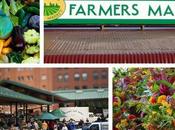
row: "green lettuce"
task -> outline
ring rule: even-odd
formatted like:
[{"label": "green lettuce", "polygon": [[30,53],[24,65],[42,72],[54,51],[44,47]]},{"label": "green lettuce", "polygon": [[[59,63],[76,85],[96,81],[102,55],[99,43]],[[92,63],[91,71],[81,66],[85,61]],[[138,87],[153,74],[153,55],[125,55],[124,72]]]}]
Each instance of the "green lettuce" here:
[{"label": "green lettuce", "polygon": [[10,11],[14,16],[16,14],[18,10],[16,4],[17,3],[13,0],[11,0],[10,3]]},{"label": "green lettuce", "polygon": [[[7,0],[2,0],[2,10],[8,17],[10,15],[9,11],[9,7],[6,1]],[[1,9],[1,8],[0,7],[0,9]]]}]

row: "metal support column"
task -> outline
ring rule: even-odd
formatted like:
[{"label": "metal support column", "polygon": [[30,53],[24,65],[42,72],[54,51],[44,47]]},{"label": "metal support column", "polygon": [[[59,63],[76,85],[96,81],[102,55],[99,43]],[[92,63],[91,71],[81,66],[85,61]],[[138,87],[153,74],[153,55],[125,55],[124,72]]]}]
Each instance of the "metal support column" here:
[{"label": "metal support column", "polygon": [[141,27],[141,31],[144,31],[144,27],[146,26],[142,25]]},{"label": "metal support column", "polygon": [[40,108],[40,109],[42,113],[43,109],[42,104]]},{"label": "metal support column", "polygon": [[104,29],[104,25],[101,25],[100,28],[101,31],[105,30]]},{"label": "metal support column", "polygon": [[28,113],[27,110],[28,109],[28,105],[26,103],[25,105],[25,119],[27,123],[28,119],[27,121],[28,114],[27,116]]},{"label": "metal support column", "polygon": [[10,113],[12,116],[12,104],[10,104]]},{"label": "metal support column", "polygon": [[50,106],[48,104],[47,106],[47,112],[51,111],[50,110]]},{"label": "metal support column", "polygon": [[15,118],[16,116],[16,125],[17,123],[18,117],[17,119],[18,113],[18,103],[15,103],[15,112],[16,110],[15,114],[16,112]]}]

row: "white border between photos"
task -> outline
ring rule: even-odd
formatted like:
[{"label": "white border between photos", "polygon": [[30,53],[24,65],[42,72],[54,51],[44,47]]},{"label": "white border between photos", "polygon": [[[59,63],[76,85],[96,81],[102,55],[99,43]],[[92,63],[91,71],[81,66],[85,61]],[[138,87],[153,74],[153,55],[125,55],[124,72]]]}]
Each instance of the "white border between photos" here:
[{"label": "white border between photos", "polygon": [[44,15],[43,17],[44,13],[44,2],[43,1],[45,0],[40,0],[40,64],[43,64],[44,62],[44,21],[43,23],[44,19]]}]

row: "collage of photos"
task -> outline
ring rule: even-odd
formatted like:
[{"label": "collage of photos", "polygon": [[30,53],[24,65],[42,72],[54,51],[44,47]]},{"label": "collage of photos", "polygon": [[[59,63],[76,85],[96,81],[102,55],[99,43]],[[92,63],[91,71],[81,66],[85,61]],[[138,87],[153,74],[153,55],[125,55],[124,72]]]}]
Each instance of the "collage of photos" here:
[{"label": "collage of photos", "polygon": [[0,0],[0,130],[175,130],[175,0]]}]

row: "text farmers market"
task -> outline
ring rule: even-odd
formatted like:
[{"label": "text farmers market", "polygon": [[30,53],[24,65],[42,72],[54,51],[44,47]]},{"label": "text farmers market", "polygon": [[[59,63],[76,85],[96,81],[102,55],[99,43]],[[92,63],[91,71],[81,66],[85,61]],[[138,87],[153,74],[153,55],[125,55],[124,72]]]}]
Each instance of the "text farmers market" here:
[{"label": "text farmers market", "polygon": [[[88,4],[84,6],[83,4],[78,5],[76,4],[70,4],[69,7],[69,15],[72,16],[137,16],[142,14],[140,12],[144,10],[140,10],[139,4],[129,4],[131,5],[125,4],[114,4],[110,5],[100,4],[97,5],[93,4]],[[145,11],[147,16],[175,16],[175,7],[173,6],[167,5],[166,7],[162,7],[162,5],[152,6],[153,5],[149,5],[144,9],[146,9]]]}]

